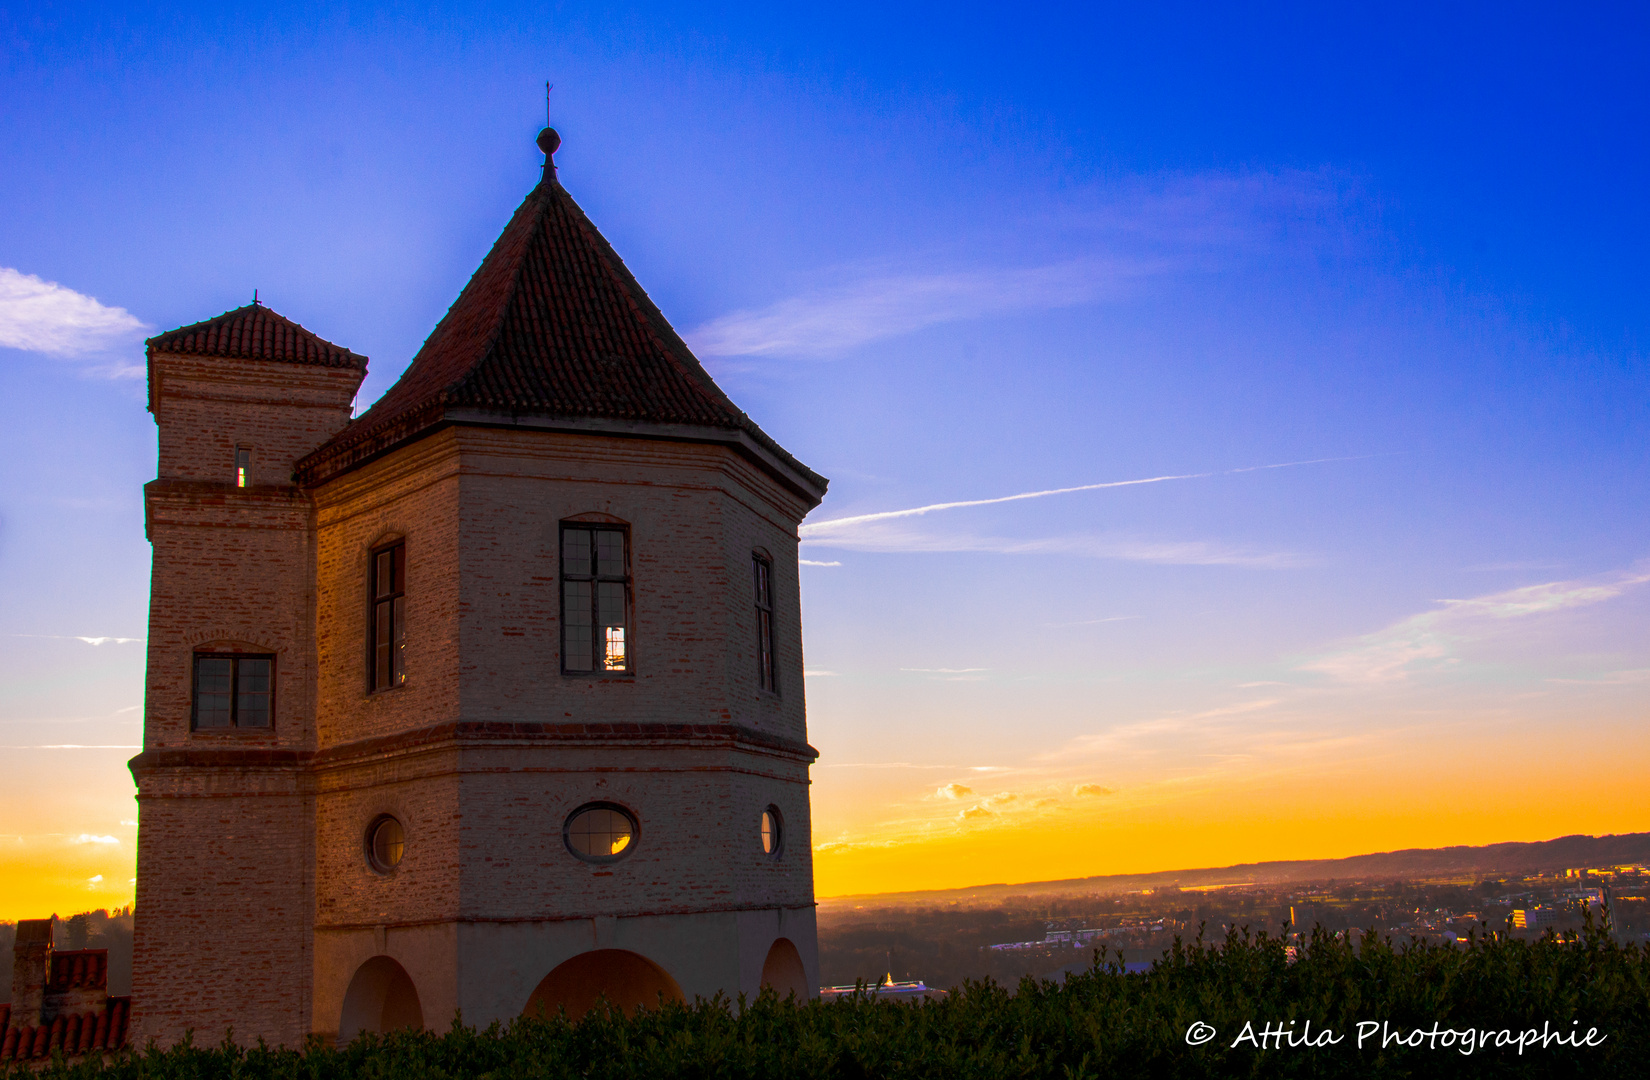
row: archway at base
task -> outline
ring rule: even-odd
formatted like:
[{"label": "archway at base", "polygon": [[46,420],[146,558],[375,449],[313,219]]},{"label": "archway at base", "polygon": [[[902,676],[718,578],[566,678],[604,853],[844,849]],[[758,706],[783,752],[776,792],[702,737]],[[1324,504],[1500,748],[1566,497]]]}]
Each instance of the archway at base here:
[{"label": "archway at base", "polygon": [[339,1040],[346,1043],[362,1032],[382,1033],[404,1028],[420,1029],[424,1026],[421,1006],[415,985],[403,967],[391,957],[379,955],[364,962],[352,978],[344,999],[339,1026]]},{"label": "archway at base", "polygon": [[638,954],[626,950],[604,949],[583,953],[560,964],[547,975],[533,992],[523,1010],[523,1016],[539,1015],[554,1016],[559,1006],[571,1019],[578,1019],[590,1010],[600,998],[632,1015],[639,1007],[658,1008],[662,1001],[682,1002],[684,997],[676,981],[658,965]]},{"label": "archway at base", "polygon": [[787,938],[778,938],[771,946],[764,963],[761,978],[762,987],[770,987],[783,999],[793,993],[804,1002],[810,995],[805,969],[798,951],[793,943]]}]

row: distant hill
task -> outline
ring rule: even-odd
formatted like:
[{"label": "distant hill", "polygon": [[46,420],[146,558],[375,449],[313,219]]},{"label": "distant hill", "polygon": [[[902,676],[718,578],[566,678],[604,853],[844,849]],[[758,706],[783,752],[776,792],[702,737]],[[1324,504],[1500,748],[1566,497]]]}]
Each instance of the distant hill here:
[{"label": "distant hill", "polygon": [[990,884],[957,889],[821,898],[826,903],[875,898],[880,903],[907,901],[922,902],[1047,894],[1085,894],[1125,892],[1164,887],[1205,888],[1216,886],[1281,884],[1295,882],[1381,880],[1503,873],[1527,874],[1575,867],[1650,863],[1650,832],[1600,836],[1574,835],[1538,842],[1402,850],[1327,860],[1279,861],[1133,875],[1117,875],[1013,884]]}]

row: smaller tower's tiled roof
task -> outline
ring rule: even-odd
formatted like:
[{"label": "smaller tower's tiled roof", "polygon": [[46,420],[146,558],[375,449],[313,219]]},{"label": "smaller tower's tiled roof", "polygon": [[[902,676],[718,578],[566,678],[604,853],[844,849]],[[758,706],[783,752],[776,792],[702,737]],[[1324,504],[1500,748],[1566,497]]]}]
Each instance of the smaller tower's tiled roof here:
[{"label": "smaller tower's tiled roof", "polygon": [[146,343],[149,357],[159,353],[178,355],[209,356],[364,369],[368,358],[327,341],[295,322],[255,302],[205,321],[176,329],[148,339]]}]

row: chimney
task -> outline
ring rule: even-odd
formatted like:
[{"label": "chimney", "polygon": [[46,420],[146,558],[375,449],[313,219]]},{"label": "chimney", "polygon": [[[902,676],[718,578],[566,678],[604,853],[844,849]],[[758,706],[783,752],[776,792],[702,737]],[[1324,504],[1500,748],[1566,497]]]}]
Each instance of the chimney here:
[{"label": "chimney", "polygon": [[10,1020],[10,1027],[37,1026],[41,1019],[52,948],[52,919],[47,919],[19,920],[16,927]]}]

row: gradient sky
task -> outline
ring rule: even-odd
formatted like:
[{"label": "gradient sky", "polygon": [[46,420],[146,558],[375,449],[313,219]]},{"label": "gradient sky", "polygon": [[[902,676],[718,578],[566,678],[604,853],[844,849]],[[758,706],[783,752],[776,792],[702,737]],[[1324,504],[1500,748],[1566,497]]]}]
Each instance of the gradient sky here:
[{"label": "gradient sky", "polygon": [[836,895],[1650,829],[1650,528],[1646,484],[1650,61],[1643,8],[1470,7],[920,6],[660,6],[168,5],[165,10],[34,3],[0,11],[0,747],[0,918],[129,902],[137,815],[125,762],[140,739],[148,567],[140,486],[155,473],[155,427],[145,411],[141,338],[260,298],[325,337],[371,357],[363,407],[395,380],[536,179],[544,81],[551,80],[562,179],[734,399],[832,486],[805,528],[803,588],[818,893]]}]

